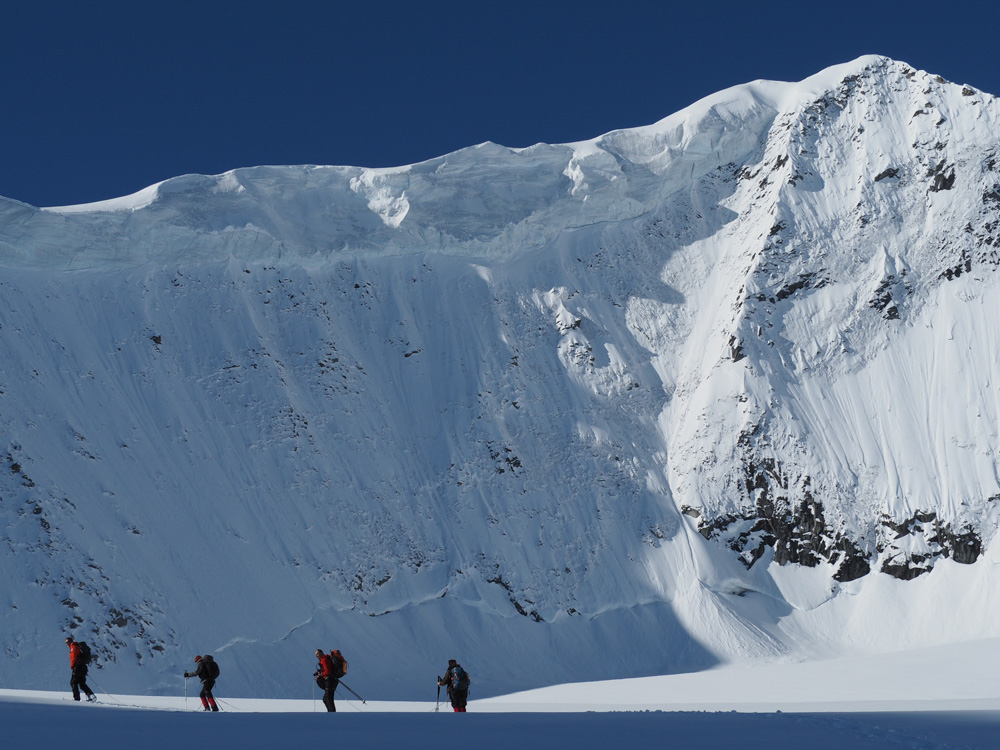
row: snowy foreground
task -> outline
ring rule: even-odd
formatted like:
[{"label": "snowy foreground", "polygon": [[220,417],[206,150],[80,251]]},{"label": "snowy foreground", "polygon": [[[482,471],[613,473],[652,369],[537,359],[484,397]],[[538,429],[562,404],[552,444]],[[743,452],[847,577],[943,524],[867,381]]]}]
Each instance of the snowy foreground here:
[{"label": "snowy foreground", "polygon": [[115,696],[99,690],[100,705],[73,704],[65,693],[0,690],[0,721],[10,748],[132,746],[149,749],[219,747],[268,748],[327,741],[334,730],[339,746],[430,748],[457,742],[479,749],[513,747],[608,748],[626,741],[664,743],[671,748],[848,748],[857,750],[891,748],[995,748],[1000,734],[1000,639],[931,649],[821,662],[732,666],[693,674],[566,685],[471,702],[468,715],[454,715],[443,702],[436,714],[435,703],[339,700],[337,716],[325,716],[318,700],[259,700],[222,698],[223,714],[207,715],[197,711],[197,697]]}]

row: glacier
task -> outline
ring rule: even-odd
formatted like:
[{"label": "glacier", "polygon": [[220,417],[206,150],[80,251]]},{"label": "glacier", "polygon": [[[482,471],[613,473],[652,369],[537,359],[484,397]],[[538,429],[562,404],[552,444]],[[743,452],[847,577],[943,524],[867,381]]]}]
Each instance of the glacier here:
[{"label": "glacier", "polygon": [[173,178],[131,196],[80,206],[40,208],[0,197],[0,426],[6,469],[0,475],[4,607],[0,611],[4,687],[43,688],[66,681],[62,635],[90,641],[99,657],[95,677],[114,692],[176,693],[194,653],[215,653],[229,695],[299,697],[310,691],[315,648],[344,650],[353,688],[386,699],[426,698],[449,657],[471,671],[479,697],[558,683],[696,671],[722,663],[895,650],[1000,636],[995,578],[998,514],[997,278],[1000,207],[1000,105],[993,96],[880,56],[867,56],[796,83],[758,81],[719,92],[649,127],[612,132],[588,142],[510,149],[490,142],[401,168],[269,166]]}]

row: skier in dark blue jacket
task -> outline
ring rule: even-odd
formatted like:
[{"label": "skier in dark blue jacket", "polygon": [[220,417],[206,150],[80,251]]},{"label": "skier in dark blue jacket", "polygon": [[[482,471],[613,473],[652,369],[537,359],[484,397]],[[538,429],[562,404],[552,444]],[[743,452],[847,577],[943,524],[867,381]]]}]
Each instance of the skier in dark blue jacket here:
[{"label": "skier in dark blue jacket", "polygon": [[438,686],[446,686],[449,698],[455,712],[466,712],[469,688],[471,680],[468,674],[455,659],[450,659],[444,676],[438,679]]}]

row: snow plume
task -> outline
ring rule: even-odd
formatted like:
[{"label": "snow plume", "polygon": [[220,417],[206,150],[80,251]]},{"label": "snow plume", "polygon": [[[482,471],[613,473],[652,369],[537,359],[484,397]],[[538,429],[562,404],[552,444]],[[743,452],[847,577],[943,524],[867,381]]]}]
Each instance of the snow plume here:
[{"label": "snow plume", "polygon": [[425,695],[448,658],[460,657],[482,696],[556,682],[691,671],[723,661],[914,646],[1000,636],[995,580],[1000,410],[996,399],[1000,260],[1000,106],[993,97],[884,58],[866,57],[795,84],[756,82],[722,92],[654,125],[578,143],[514,150],[488,143],[397,170],[307,166],[242,169],[217,177],[185,175],[112,203],[43,210],[0,198],[0,415],[6,471],[0,472],[0,514],[7,585],[0,640],[11,661],[3,679],[13,687],[43,687],[65,681],[61,636],[69,632],[94,644],[100,681],[110,689],[175,694],[192,655],[212,651],[233,694],[299,696],[309,690],[314,649],[342,648],[358,683],[384,699]]}]

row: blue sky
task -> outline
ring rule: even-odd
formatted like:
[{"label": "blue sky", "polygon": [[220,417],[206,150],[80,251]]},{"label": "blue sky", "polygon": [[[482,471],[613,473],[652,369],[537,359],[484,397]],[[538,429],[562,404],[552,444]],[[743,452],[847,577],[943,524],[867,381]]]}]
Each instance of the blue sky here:
[{"label": "blue sky", "polygon": [[514,147],[588,139],[613,129],[651,123],[721,88],[759,78],[796,81],[824,68],[869,53],[884,54],[961,83],[1000,95],[996,35],[1000,11],[970,2],[759,2],[682,3],[627,0],[616,2],[522,0],[334,2],[329,0],[120,2],[98,0],[7,4],[0,25],[0,195],[42,206],[87,202],[128,194],[169,177],[192,172],[210,174],[261,164],[336,164],[393,166],[416,162],[487,140]]}]

